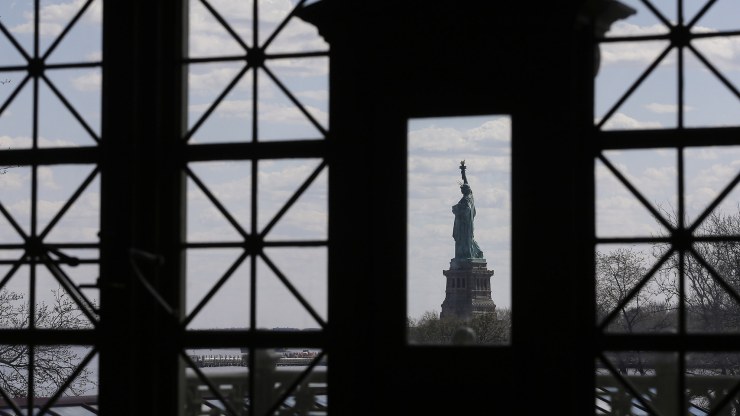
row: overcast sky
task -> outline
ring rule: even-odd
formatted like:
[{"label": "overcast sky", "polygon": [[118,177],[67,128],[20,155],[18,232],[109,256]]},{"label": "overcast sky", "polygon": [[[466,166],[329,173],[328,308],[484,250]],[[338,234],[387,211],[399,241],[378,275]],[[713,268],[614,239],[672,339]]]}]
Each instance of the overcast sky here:
[{"label": "overcast sky", "polygon": [[462,197],[459,186],[462,181],[459,166],[461,161],[465,159],[467,180],[473,191],[476,209],[474,235],[487,260],[488,268],[494,270],[492,281],[492,298],[498,307],[510,306],[510,152],[511,124],[509,116],[479,117],[412,119],[408,124],[409,156],[408,164],[409,180],[408,312],[410,317],[417,318],[426,311],[441,311],[441,304],[445,297],[446,280],[441,271],[449,269],[449,262],[454,256],[454,241],[452,234],[454,218],[451,209]]},{"label": "overcast sky", "polygon": [[[495,116],[455,119],[417,119],[409,122],[409,316],[417,317],[426,310],[439,310],[444,297],[444,271],[454,253],[451,206],[459,200],[459,162],[465,158],[477,208],[475,236],[495,274],[492,280],[494,302],[500,307],[510,307],[510,119]],[[606,128],[668,128],[676,126],[676,57],[671,54],[608,122]],[[660,234],[660,227],[604,167],[596,163],[598,236]],[[740,103],[716,78],[686,53],[686,125],[691,126],[737,125]],[[676,205],[676,151],[645,150],[606,153],[608,157],[655,205],[669,210]],[[596,116],[601,118],[665,45],[654,43],[602,45],[601,69],[596,81]],[[687,150],[687,201],[689,215],[697,215],[740,169],[740,149],[700,148]],[[269,69],[288,86],[322,128],[328,128],[328,60],[324,58],[269,61]],[[312,139],[322,137],[319,131],[264,74],[259,73],[259,140]],[[191,138],[192,143],[250,141],[252,78],[250,70]],[[320,316],[326,318],[326,249],[270,249],[268,256],[309,301]],[[250,162],[213,162],[192,164],[191,168],[249,232]],[[261,229],[321,161],[317,160],[260,161],[258,222]],[[326,170],[268,235],[268,239],[325,239],[327,219]],[[318,326],[260,260],[258,264],[258,326],[314,327]],[[248,322],[248,258],[192,324],[191,328],[245,326]],[[40,146],[94,146],[92,136],[72,117],[45,85],[40,89]],[[100,130],[100,69],[47,71],[55,86],[66,95],[96,135]],[[192,128],[213,100],[242,68],[238,63],[194,64],[189,67],[188,125]],[[244,54],[242,49],[198,1],[191,1],[189,52],[192,57]],[[239,235],[190,179],[188,183],[188,241],[239,241]],[[101,57],[101,0],[97,0],[51,56],[50,62],[98,61]],[[39,223],[45,224],[90,172],[93,166],[52,166],[39,168]],[[97,242],[99,183],[96,178],[51,233],[47,241]],[[221,274],[239,258],[239,250],[188,250],[188,310],[192,309]],[[21,148],[31,146],[31,89],[29,83],[0,118],[0,148]],[[30,168],[13,168],[0,177],[0,200],[27,231],[29,227]],[[740,87],[740,37],[695,41],[694,45],[736,85]],[[267,52],[315,51],[329,48],[313,27],[293,18]],[[84,2],[80,0],[42,0],[41,45],[44,50]],[[0,3],[2,23],[31,51],[31,2],[18,0]],[[210,0],[248,45],[252,45],[250,1]],[[737,29],[738,4],[732,0],[720,0],[697,25],[695,31]],[[637,9],[638,14],[614,25],[609,35],[661,33],[659,22],[637,1],[624,1]],[[260,37],[263,41],[292,6],[291,0],[264,1]],[[0,61],[2,65],[23,64],[20,54],[0,35]],[[0,75],[10,83],[0,86],[0,100],[4,100],[22,80],[23,72]],[[81,282],[98,276],[94,265],[68,270]],[[3,242],[20,241],[5,219],[0,217],[0,237]],[[23,292],[27,273],[23,268],[9,286]],[[720,207],[728,212],[736,210],[739,199],[734,194]],[[660,1],[657,5],[673,20],[672,2]],[[703,2],[686,0],[687,11],[696,11]],[[1,253],[4,258],[20,257],[21,252]],[[96,253],[71,253],[94,258]]]}]

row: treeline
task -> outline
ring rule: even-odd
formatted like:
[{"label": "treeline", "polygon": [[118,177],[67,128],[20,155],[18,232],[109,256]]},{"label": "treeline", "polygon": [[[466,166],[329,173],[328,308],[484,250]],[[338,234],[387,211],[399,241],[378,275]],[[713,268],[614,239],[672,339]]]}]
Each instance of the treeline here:
[{"label": "treeline", "polygon": [[441,319],[436,311],[427,311],[418,319],[408,318],[408,342],[412,344],[427,345],[431,344],[440,345],[468,344],[489,345],[504,345],[509,343],[511,328],[511,309],[498,309],[494,314],[476,315],[469,321],[450,318]]}]

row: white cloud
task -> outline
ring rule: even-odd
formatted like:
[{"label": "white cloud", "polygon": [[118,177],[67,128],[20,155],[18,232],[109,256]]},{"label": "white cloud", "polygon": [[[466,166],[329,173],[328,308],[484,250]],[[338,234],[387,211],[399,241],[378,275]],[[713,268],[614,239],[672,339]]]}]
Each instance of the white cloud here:
[{"label": "white cloud", "polygon": [[[47,4],[42,7],[39,12],[39,34],[42,36],[57,36],[86,2],[86,0],[74,0],[68,2]],[[101,0],[95,0],[89,7],[82,19],[82,22],[97,24],[102,23],[102,4]],[[25,33],[33,33],[34,26],[33,19],[34,21],[33,12],[27,12],[23,14],[26,21],[9,29],[11,32],[20,34]]]},{"label": "white cloud", "polygon": [[80,91],[87,92],[96,91],[100,91],[101,87],[102,77],[100,72],[90,72],[90,73],[73,78],[71,81],[74,88]]},{"label": "white cloud", "polygon": [[189,54],[194,57],[215,56],[245,55],[245,51],[234,39],[227,35],[208,33],[200,33],[196,31],[191,34],[189,41]]},{"label": "white cloud", "polygon": [[102,52],[100,51],[94,51],[96,52],[91,52],[86,55],[85,57],[87,61],[101,61],[102,59]]},{"label": "white cloud", "polygon": [[502,117],[494,120],[485,122],[479,127],[473,128],[466,131],[465,135],[470,138],[477,141],[488,140],[492,140],[502,142],[510,142],[511,126],[509,117]]},{"label": "white cloud", "polygon": [[[600,45],[600,62],[603,69],[608,65],[621,64],[638,64],[646,66],[654,61],[659,55],[668,46],[667,42],[659,41],[647,41],[637,43],[633,42],[605,43]],[[663,59],[660,65],[667,65],[674,62],[670,55]]]},{"label": "white cloud", "polygon": [[[189,52],[191,56],[208,56],[244,54],[244,50],[206,8],[196,3],[190,12],[190,24]],[[324,50],[328,50],[328,44],[319,36],[316,28],[293,16],[290,21],[281,31],[268,48],[268,53]],[[251,1],[237,2],[226,0],[214,0],[210,2],[214,8],[228,23],[231,28],[241,37],[242,41],[251,46],[253,18]],[[287,16],[294,6],[290,0],[269,0],[260,2],[260,42],[263,43],[283,19]]]},{"label": "white cloud", "polygon": [[[603,127],[606,130],[617,130],[640,129],[646,129],[661,128],[662,124],[657,121],[641,121],[619,112],[613,114]],[[596,123],[600,122],[597,118]]]},{"label": "white cloud", "polygon": [[456,150],[461,150],[466,148],[470,145],[465,139],[462,133],[456,129],[448,127],[429,127],[424,129],[409,132],[409,147],[412,149],[425,150],[437,152],[442,152]]},{"label": "white cloud", "polygon": [[659,34],[664,34],[669,32],[668,28],[664,25],[660,23],[656,23],[648,26],[643,26],[627,22],[623,20],[619,20],[612,25],[610,29],[606,34],[609,37],[638,36],[652,35]]},{"label": "white cloud", "polygon": [[[692,45],[713,64],[723,71],[740,71],[740,37],[734,36],[732,37],[713,37],[693,40]],[[693,32],[700,33],[707,33],[716,32],[716,30],[704,27],[695,27]]]},{"label": "white cloud", "polygon": [[[12,149],[29,148],[32,146],[32,141],[31,137],[25,136],[17,136],[13,137],[5,135],[0,136],[0,148],[8,148]],[[72,141],[61,139],[48,139],[45,137],[41,136],[38,141],[39,147],[75,147],[79,145]]]},{"label": "white cloud", "polygon": [[439,127],[434,125],[409,132],[409,148],[413,150],[436,152],[446,152],[446,157],[450,157],[450,152],[463,151],[468,154],[492,145],[496,142],[505,143],[510,142],[510,120],[507,116],[484,122],[479,126],[467,129],[463,129],[452,127]]},{"label": "white cloud", "polygon": [[[232,81],[241,68],[233,67],[235,66],[223,67],[224,66],[200,73],[195,72],[191,69],[188,78],[189,81],[188,86],[191,91],[198,92],[204,92],[221,91]],[[252,79],[247,75],[245,75],[240,81],[236,88],[240,88],[240,85],[249,79]]]},{"label": "white cloud", "polygon": [[[259,117],[261,121],[273,123],[304,124],[310,122],[307,118],[296,106],[289,104],[275,104],[267,102],[259,102]],[[216,108],[214,115],[220,117],[247,118],[251,117],[252,113],[252,104],[251,100],[223,100]],[[304,108],[320,123],[325,123],[328,118],[328,113],[316,107],[304,104]],[[211,104],[195,104],[189,106],[189,112],[203,113]]]},{"label": "white cloud", "polygon": [[[245,118],[251,116],[252,100],[222,100],[216,109],[217,114],[222,117],[230,117]],[[191,104],[188,111],[192,112],[203,113],[210,107],[211,103],[207,103],[203,104]]]},{"label": "white cloud", "polygon": [[0,176],[0,189],[6,192],[10,189],[18,190],[23,188],[26,184],[26,180],[24,179],[24,175],[11,169],[10,169]]},{"label": "white cloud", "polygon": [[[654,113],[661,114],[674,114],[677,112],[678,106],[674,104],[650,103],[645,105],[644,104],[644,108]],[[692,111],[695,107],[684,105],[684,111]]]},{"label": "white cloud", "polygon": [[[267,103],[259,103],[260,112],[259,116],[262,121],[277,123],[301,124],[309,122],[306,116],[295,105],[279,105]],[[320,123],[325,125],[328,118],[328,113],[316,107],[304,104],[303,106],[311,116]]]},{"label": "white cloud", "polygon": [[[652,62],[668,45],[667,41],[643,41],[639,42],[626,42],[604,43],[600,45],[602,66],[614,64],[622,64],[637,63],[646,65]],[[722,70],[736,71],[740,70],[740,36],[716,37],[692,40],[692,45],[700,51],[711,62]],[[612,25],[612,30],[608,32],[608,36],[640,36],[667,33],[667,29],[662,23],[649,26],[642,26],[620,21]],[[691,29],[693,33],[711,33],[718,31],[709,27],[695,26]],[[675,60],[669,54],[660,65],[675,64]]]},{"label": "white cloud", "polygon": [[38,179],[41,185],[47,188],[52,189],[59,189],[59,185],[56,183],[53,170],[48,167],[40,166],[37,171]]},{"label": "white cloud", "polygon": [[[281,59],[268,61],[268,67],[274,72],[278,79],[284,82],[291,77],[302,78],[325,76],[329,73],[329,63],[328,58],[322,57],[316,58]],[[304,49],[292,48],[291,51],[302,50],[307,50],[314,51],[318,49]]]},{"label": "white cloud", "polygon": [[325,102],[328,98],[328,90],[310,90],[308,91],[299,91],[294,94],[299,98],[304,98],[317,101],[321,101]]},{"label": "white cloud", "polygon": [[692,148],[686,149],[687,158],[691,159],[702,160],[715,160],[719,158],[718,149],[713,147],[711,148]]}]

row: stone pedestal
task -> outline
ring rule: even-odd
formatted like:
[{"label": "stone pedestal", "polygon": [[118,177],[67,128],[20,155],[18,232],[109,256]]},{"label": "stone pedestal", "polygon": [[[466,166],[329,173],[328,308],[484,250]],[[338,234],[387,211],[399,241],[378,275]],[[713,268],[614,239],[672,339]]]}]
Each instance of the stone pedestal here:
[{"label": "stone pedestal", "polygon": [[487,269],[487,263],[485,259],[451,259],[449,270],[444,270],[443,274],[447,279],[445,299],[441,306],[440,319],[455,319],[469,320],[474,316],[478,315],[495,313],[496,306],[491,297],[491,286],[490,281],[495,271]]}]

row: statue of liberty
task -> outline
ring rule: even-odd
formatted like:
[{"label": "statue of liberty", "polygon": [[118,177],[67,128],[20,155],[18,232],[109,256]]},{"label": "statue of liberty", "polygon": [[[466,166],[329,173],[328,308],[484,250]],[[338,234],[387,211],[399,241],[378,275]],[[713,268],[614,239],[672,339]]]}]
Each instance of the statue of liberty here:
[{"label": "statue of liberty", "polygon": [[472,189],[467,182],[465,161],[462,160],[460,166],[463,182],[460,187],[463,196],[456,205],[452,206],[452,211],[455,216],[453,231],[453,237],[455,241],[455,259],[461,260],[475,258],[483,258],[483,253],[474,238],[474,220],[476,213]]}]

